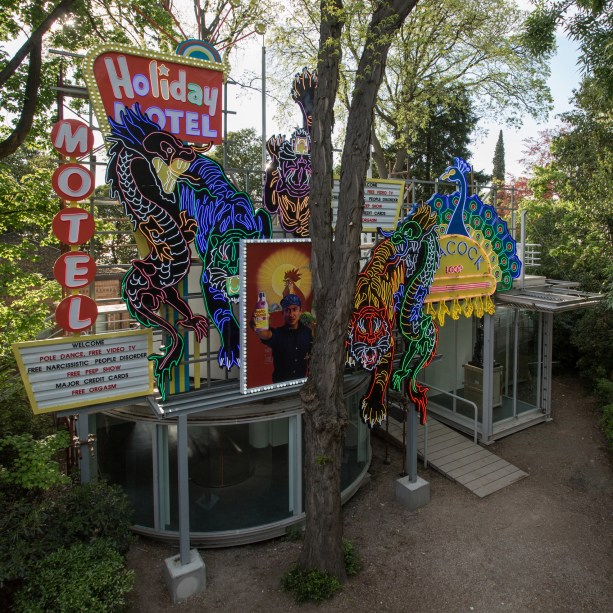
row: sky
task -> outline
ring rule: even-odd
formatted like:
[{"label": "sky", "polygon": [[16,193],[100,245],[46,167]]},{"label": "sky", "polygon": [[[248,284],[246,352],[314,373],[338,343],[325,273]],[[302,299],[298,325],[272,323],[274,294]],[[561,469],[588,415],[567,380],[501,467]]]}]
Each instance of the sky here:
[{"label": "sky", "polygon": [[515,176],[525,175],[525,171],[519,161],[523,156],[523,147],[522,143],[525,139],[536,136],[537,132],[559,125],[556,115],[568,111],[572,108],[570,101],[574,90],[578,87],[580,79],[580,71],[577,65],[577,44],[565,37],[558,35],[557,40],[558,47],[556,55],[551,60],[551,74],[548,82],[554,101],[554,109],[550,114],[548,122],[537,124],[532,118],[526,118],[521,128],[516,129],[490,122],[481,122],[478,130],[487,130],[489,135],[470,146],[473,153],[473,163],[476,170],[482,170],[491,175],[496,144],[501,128],[503,131],[503,138],[505,149],[505,165],[506,173]]},{"label": "sky", "polygon": [[[579,85],[580,73],[577,64],[577,45],[562,35],[557,35],[558,48],[556,54],[551,61],[551,74],[548,80],[554,102],[554,107],[547,122],[537,124],[533,119],[527,117],[520,128],[513,128],[493,122],[480,121],[478,128],[478,134],[469,148],[473,152],[472,162],[476,170],[482,170],[490,175],[492,171],[494,152],[500,129],[502,129],[505,148],[505,166],[507,174],[515,177],[527,174],[520,163],[523,153],[523,140],[536,136],[538,132],[557,125],[556,115],[572,109],[570,102],[573,91]],[[261,93],[253,90],[240,89],[236,86],[229,86],[229,103],[228,108],[237,113],[228,117],[228,131],[234,131],[252,126],[259,135],[262,129],[261,112]],[[269,137],[277,133],[289,134],[301,121],[297,105],[290,101],[288,83],[287,96],[289,107],[296,109],[292,116],[293,124],[280,123],[281,119],[275,116],[276,102],[270,95],[267,99],[266,135]],[[233,66],[242,66],[261,76],[261,39],[253,37],[247,48],[239,50],[231,60]],[[259,78],[252,86],[259,88],[261,82]]]}]

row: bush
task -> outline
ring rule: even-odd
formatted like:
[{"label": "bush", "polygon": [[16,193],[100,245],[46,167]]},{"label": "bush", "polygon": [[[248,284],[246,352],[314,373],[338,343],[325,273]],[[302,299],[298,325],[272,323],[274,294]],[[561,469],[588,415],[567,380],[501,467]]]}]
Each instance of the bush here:
[{"label": "bush", "polygon": [[121,486],[101,482],[84,484],[65,489],[56,497],[48,497],[43,512],[49,517],[55,517],[48,525],[47,532],[53,531],[52,538],[63,543],[77,541],[89,542],[93,539],[102,537],[111,542],[121,555],[126,555],[134,538],[131,529],[133,521],[133,510]]},{"label": "bush", "polygon": [[10,435],[0,440],[0,487],[10,488],[14,493],[14,488],[25,490],[47,490],[53,486],[69,482],[69,478],[61,472],[59,464],[55,459],[58,451],[68,446],[68,434],[64,430],[40,440],[35,440],[31,434]]},{"label": "bush", "polygon": [[327,573],[316,570],[308,570],[296,565],[287,573],[282,578],[281,584],[284,591],[292,594],[297,604],[309,601],[318,602],[329,599],[341,589],[341,583],[337,578]]},{"label": "bush", "polygon": [[[331,598],[341,589],[341,582],[335,577],[322,571],[305,569],[299,565],[295,565],[291,570],[282,577],[281,584],[283,590],[293,595],[296,602],[301,603],[309,601],[318,603]],[[360,558],[355,547],[351,541],[343,540],[343,552],[345,569],[348,576],[355,576],[361,568]]]},{"label": "bush", "polygon": [[126,554],[133,539],[131,531],[132,513],[127,498],[119,486],[113,486],[101,482],[70,487],[53,488],[38,498],[23,498],[11,501],[0,499],[0,506],[4,509],[0,516],[0,587],[10,584],[7,591],[12,592],[24,580],[30,581],[34,562],[69,544],[77,542],[90,543],[102,537],[121,554]]},{"label": "bush", "polygon": [[99,613],[118,613],[126,609],[125,595],[133,588],[133,572],[125,569],[123,558],[114,548],[112,544],[104,539],[96,539],[91,544],[77,543],[68,548],[61,548],[37,561],[27,583],[17,594],[15,600],[15,611],[26,613],[50,612],[59,613],[81,613],[87,611]]},{"label": "bush", "polygon": [[299,525],[292,525],[287,528],[286,533],[286,539],[289,541],[294,542],[302,540],[304,532],[303,531],[303,527]]},{"label": "bush", "polygon": [[606,379],[599,379],[596,385],[595,393],[599,401],[603,404],[609,404],[613,403],[613,381]]},{"label": "bush", "polygon": [[36,439],[52,434],[56,431],[54,417],[50,413],[39,415],[33,414],[26,392],[14,359],[0,356],[0,439],[12,434],[18,434],[31,433]]},{"label": "bush", "polygon": [[602,411],[601,426],[602,428],[608,443],[609,450],[613,452],[613,404],[609,404],[602,407]]},{"label": "bush", "polygon": [[361,568],[361,561],[357,550],[352,542],[348,540],[343,540],[343,549],[345,570],[349,577],[357,575]]}]

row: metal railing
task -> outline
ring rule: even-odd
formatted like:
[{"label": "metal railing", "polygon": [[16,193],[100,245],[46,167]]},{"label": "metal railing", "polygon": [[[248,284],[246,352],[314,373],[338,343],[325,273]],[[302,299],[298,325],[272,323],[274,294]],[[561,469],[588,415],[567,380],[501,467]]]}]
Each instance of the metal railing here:
[{"label": "metal railing", "polygon": [[541,244],[527,243],[525,245],[525,250],[521,257],[525,267],[537,267],[541,266],[541,250]]},{"label": "metal railing", "polygon": [[[473,407],[474,413],[474,428],[473,439],[475,444],[479,443],[478,442],[478,406],[472,401],[453,393],[445,391],[428,383],[426,384],[430,390],[434,390],[442,394],[453,398],[461,401]],[[426,457],[427,443],[427,437],[425,437],[424,442],[424,457]]]}]

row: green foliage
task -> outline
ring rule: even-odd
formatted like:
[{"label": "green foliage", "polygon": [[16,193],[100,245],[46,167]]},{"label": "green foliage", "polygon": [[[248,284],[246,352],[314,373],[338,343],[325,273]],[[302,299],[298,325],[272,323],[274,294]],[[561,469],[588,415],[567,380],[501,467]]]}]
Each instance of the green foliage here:
[{"label": "green foliage", "polygon": [[576,349],[579,355],[576,365],[582,377],[588,380],[591,386],[595,386],[600,378],[613,378],[613,311],[602,305],[598,305],[579,314],[578,320],[570,336],[571,343]]},{"label": "green foliage", "polygon": [[262,198],[262,143],[261,136],[257,134],[254,128],[246,128],[228,134],[227,139],[224,164],[224,150],[222,145],[217,147],[208,155],[220,164],[238,189],[246,192],[254,203],[260,202]]},{"label": "green foliage", "polygon": [[361,569],[361,561],[355,545],[351,541],[344,539],[343,542],[343,547],[344,563],[346,572],[349,577],[357,575]]},{"label": "green foliage", "polygon": [[[225,168],[237,169],[260,170],[262,162],[262,143],[261,136],[257,134],[255,128],[246,128],[233,132],[227,134],[227,148],[225,154]],[[218,146],[210,153],[210,157],[215,160],[220,164],[224,165],[224,155],[223,146]]]},{"label": "green foliage", "polygon": [[605,405],[602,407],[602,411],[601,426],[602,428],[608,443],[609,450],[613,452],[613,403],[611,404]]},{"label": "green foliage", "polygon": [[[308,570],[296,564],[293,568],[283,576],[281,582],[282,589],[292,595],[297,603],[312,602],[318,603],[333,597],[342,587],[340,581],[335,577],[327,573],[317,570]],[[352,542],[344,539],[342,543],[345,570],[348,577],[352,577],[357,575],[361,569],[361,561],[357,550]],[[303,531],[300,531],[300,539]]]},{"label": "green foliage", "polygon": [[60,471],[60,467],[56,457],[59,450],[64,449],[68,446],[68,432],[62,431],[41,440],[35,440],[31,434],[12,435],[0,440],[0,488],[20,488],[24,490],[47,490],[53,486],[69,482],[68,478]]},{"label": "green foliage", "polygon": [[59,204],[51,185],[51,176],[56,164],[53,159],[42,150],[37,151],[31,139],[19,151],[0,162],[0,227],[0,299],[0,358],[12,357],[11,344],[18,341],[31,340],[46,327],[52,303],[60,298],[61,289],[57,282],[48,280],[51,276],[53,262],[60,252],[47,247],[51,223]]},{"label": "green foliage", "polygon": [[539,56],[549,57],[555,49],[555,33],[558,28],[565,30],[568,35],[579,43],[580,53],[579,61],[585,73],[599,81],[602,92],[609,100],[613,99],[613,2],[609,0],[575,0],[575,2],[560,2],[556,0],[545,0],[531,13],[526,22],[523,41],[527,48]]},{"label": "green foliage", "polygon": [[601,426],[607,440],[608,446],[610,451],[613,452],[613,379],[609,378],[598,380],[595,390],[596,394],[602,404],[602,409]]},{"label": "green foliage", "polygon": [[555,31],[558,20],[558,12],[551,7],[540,5],[529,15],[524,24],[524,31],[522,37],[523,44],[534,54],[539,57],[551,57],[556,48],[556,44]]},{"label": "green foliage", "polygon": [[32,576],[38,572],[35,562],[64,547],[77,542],[86,546],[101,538],[120,554],[126,554],[133,539],[131,531],[132,511],[125,495],[119,486],[113,486],[101,482],[96,484],[56,487],[36,496],[23,497],[13,497],[10,492],[0,490],[0,570],[0,588],[4,588],[5,597],[10,596],[24,582],[29,583]]},{"label": "green foliage", "polygon": [[114,548],[123,554],[127,553],[133,539],[131,530],[133,511],[121,487],[102,482],[74,486],[60,491],[57,496],[48,496],[42,508],[46,515],[54,517],[53,521],[47,524],[47,538],[56,542],[71,542],[76,540],[85,542],[102,537],[113,544]]},{"label": "green foliage", "polygon": [[81,613],[85,611],[116,613],[126,610],[126,595],[132,589],[134,577],[133,571],[125,569],[122,556],[114,549],[112,544],[104,539],[97,539],[90,543],[76,543],[68,548],[61,548],[36,561],[27,582],[16,595],[15,612],[32,613],[52,611],[56,613]]},{"label": "green foliage", "polygon": [[495,148],[493,163],[492,179],[503,184],[505,180],[505,151],[504,146],[503,131],[500,130],[498,139]]},{"label": "green foliage", "polygon": [[546,276],[581,281],[583,289],[590,291],[607,291],[613,283],[613,261],[610,256],[613,249],[613,201],[610,197],[610,179],[613,166],[613,120],[609,108],[603,101],[598,83],[587,78],[575,98],[577,109],[564,115],[564,128],[551,140],[551,160],[546,166],[534,168],[535,177],[530,183],[535,197],[523,203],[528,212],[528,241],[542,244],[542,271]]},{"label": "green foliage", "polygon": [[613,404],[613,380],[611,379],[604,378],[599,380],[598,379],[595,389],[595,393],[599,400],[604,404]]},{"label": "green foliage", "polygon": [[[396,141],[385,149],[386,166],[409,171],[409,177],[429,181],[443,172],[453,158],[458,156],[469,160],[471,156],[469,148],[472,133],[477,123],[477,117],[473,110],[474,106],[467,91],[460,84],[455,83],[447,97],[435,97],[427,101],[428,110],[422,125],[415,127],[414,132],[406,149]],[[416,200],[428,198],[431,192],[431,186],[424,186],[422,194],[421,186],[417,184]]]},{"label": "green foliage", "polygon": [[297,603],[302,603],[311,601],[318,603],[331,598],[341,589],[341,583],[337,578],[327,573],[317,570],[308,570],[296,565],[282,577],[281,584],[283,590],[291,594]]},{"label": "green foliage", "polygon": [[304,533],[302,525],[292,525],[287,528],[286,533],[286,537],[288,541],[293,542],[299,541],[303,539]]},{"label": "green foliage", "polygon": [[[81,53],[103,43],[116,43],[172,53],[178,41],[194,37],[210,41],[221,49],[225,60],[236,42],[252,29],[254,23],[263,21],[269,2],[235,2],[231,0],[201,0],[190,2],[201,16],[197,21],[182,14],[185,9],[172,2],[152,2],[148,0],[107,0],[94,2],[78,0],[49,1],[35,0],[0,0],[0,68],[4,68],[14,52],[12,45],[17,38],[30,37],[44,22],[43,41],[45,49],[52,48]],[[42,144],[48,140],[48,130],[54,118],[53,110],[56,104],[56,94],[52,88],[56,84],[61,65],[65,85],[81,85],[82,67],[80,59],[44,53],[32,136]],[[2,123],[10,122],[14,125],[23,105],[29,58],[28,54],[4,83],[0,83],[0,106],[4,111]],[[68,104],[77,110],[83,107],[82,100],[69,100]],[[69,8],[59,19],[55,9],[61,5]],[[6,130],[0,140],[6,136]]]},{"label": "green foliage", "polygon": [[[546,82],[549,71],[545,58],[538,58],[523,45],[521,35],[525,15],[515,4],[502,0],[487,0],[480,2],[447,1],[443,3],[428,0],[419,2],[410,14],[392,43],[375,113],[377,123],[373,141],[380,176],[386,176],[391,153],[395,171],[405,171],[408,155],[411,175],[425,171],[428,181],[439,163],[431,159],[430,168],[417,168],[422,164],[428,166],[428,158],[435,157],[446,136],[437,137],[436,124],[453,135],[460,134],[459,145],[466,147],[462,135],[472,130],[476,117],[494,116],[518,124],[525,113],[542,119],[550,108],[551,98]],[[300,45],[296,45],[295,21],[276,24],[274,35],[274,44],[287,68],[284,75],[302,65],[313,65],[317,52],[319,14],[310,3],[295,3],[292,8],[302,27]],[[371,4],[362,2],[345,3],[343,16],[347,23],[343,35],[344,69],[340,74],[339,98],[347,110],[351,102],[358,59],[363,48]],[[450,142],[451,154],[471,159],[457,147],[454,153]],[[467,125],[453,125],[458,118]],[[431,147],[426,141],[432,139]]]},{"label": "green foliage", "polygon": [[0,439],[12,434],[30,433],[36,438],[40,438],[55,432],[54,422],[51,414],[37,415],[33,414],[25,391],[23,383],[12,357],[6,359],[0,359]]},{"label": "green foliage", "polygon": [[12,344],[16,342],[33,340],[41,331],[48,327],[48,320],[53,302],[59,299],[61,294],[61,288],[57,282],[44,279],[39,273],[26,273],[17,265],[0,261],[0,280],[3,285],[3,301],[0,305],[0,358],[6,358],[12,355]]}]

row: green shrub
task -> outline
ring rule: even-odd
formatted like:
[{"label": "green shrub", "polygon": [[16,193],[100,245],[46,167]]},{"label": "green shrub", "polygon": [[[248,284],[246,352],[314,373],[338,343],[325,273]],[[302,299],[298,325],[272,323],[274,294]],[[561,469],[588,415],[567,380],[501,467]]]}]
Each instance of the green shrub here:
[{"label": "green shrub", "polygon": [[348,540],[343,540],[343,544],[344,564],[347,575],[351,577],[357,575],[361,568],[361,561],[357,550],[352,542]]},{"label": "green shrub", "polygon": [[65,490],[57,497],[48,497],[44,509],[44,513],[55,518],[48,526],[47,531],[54,531],[53,538],[63,543],[77,541],[87,542],[93,539],[102,537],[111,542],[116,549],[123,555],[127,553],[133,540],[131,529],[133,521],[133,510],[121,486],[101,482],[78,485]]},{"label": "green shrub", "polygon": [[98,539],[89,544],[77,543],[68,548],[61,548],[37,561],[27,582],[16,595],[14,610],[20,613],[80,613],[84,612],[109,613],[118,613],[126,609],[125,595],[132,589],[134,576],[132,571],[125,569],[123,557],[114,549],[113,545],[104,539]]},{"label": "green shrub", "polygon": [[34,439],[31,434],[10,435],[0,440],[0,487],[28,490],[46,490],[55,485],[69,482],[69,478],[61,472],[59,464],[55,459],[59,450],[68,447],[68,434],[64,430],[39,440]]},{"label": "green shrub", "polygon": [[613,403],[613,380],[603,378],[598,380],[595,389],[595,393],[600,402],[604,404],[609,404]]},{"label": "green shrub", "polygon": [[12,434],[20,434],[29,433],[38,439],[53,433],[57,430],[53,415],[49,413],[38,415],[33,414],[24,385],[13,357],[0,356],[0,439]]},{"label": "green shrub", "polygon": [[283,590],[293,595],[296,603],[303,603],[308,601],[319,602],[329,599],[341,589],[341,583],[337,578],[327,573],[316,570],[308,570],[296,565],[282,577],[281,585]]},{"label": "green shrub", "polygon": [[133,539],[131,530],[132,512],[126,497],[120,487],[101,483],[54,488],[46,492],[42,497],[29,499],[25,498],[9,501],[0,499],[0,505],[4,511],[0,515],[0,587],[12,582],[10,589],[14,589],[22,579],[29,580],[34,562],[67,545],[77,542],[88,543],[103,537],[121,554],[126,554]]},{"label": "green shrub", "polygon": [[601,425],[606,438],[608,443],[609,450],[613,452],[613,404],[609,404],[602,407],[602,412]]},{"label": "green shrub", "polygon": [[298,525],[291,525],[286,530],[286,536],[287,540],[293,542],[302,540],[303,536],[303,530],[302,526]]}]

